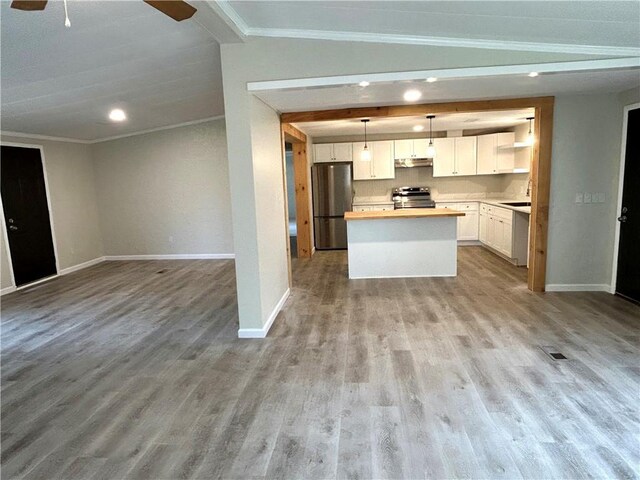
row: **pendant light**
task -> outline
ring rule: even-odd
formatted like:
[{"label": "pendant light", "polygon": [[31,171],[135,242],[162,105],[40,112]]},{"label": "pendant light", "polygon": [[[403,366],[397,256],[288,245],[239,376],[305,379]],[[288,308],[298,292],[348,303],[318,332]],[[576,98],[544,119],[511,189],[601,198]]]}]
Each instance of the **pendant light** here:
[{"label": "pendant light", "polygon": [[429,138],[429,142],[426,153],[427,158],[434,158],[436,155],[436,151],[435,147],[433,143],[432,128],[432,122],[435,117],[435,115],[429,115],[425,118],[429,119],[429,127],[430,133]]},{"label": "pendant light", "polygon": [[371,159],[371,154],[368,148],[367,141],[367,124],[369,121],[369,119],[362,119],[361,121],[364,125],[364,146],[362,151],[361,152],[360,157],[361,161],[370,161]]},{"label": "pendant light", "polygon": [[535,141],[534,135],[532,131],[532,121],[536,117],[526,117],[529,122],[529,130],[526,142],[527,145],[533,145]]}]

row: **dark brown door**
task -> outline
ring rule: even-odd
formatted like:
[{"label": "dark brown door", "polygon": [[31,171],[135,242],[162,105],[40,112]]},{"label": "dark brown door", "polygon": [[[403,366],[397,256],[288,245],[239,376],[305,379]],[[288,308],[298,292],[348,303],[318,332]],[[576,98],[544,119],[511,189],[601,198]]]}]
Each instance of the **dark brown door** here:
[{"label": "dark brown door", "polygon": [[57,274],[42,162],[39,149],[7,146],[2,146],[0,162],[1,193],[11,259],[16,285],[18,286]]},{"label": "dark brown door", "polygon": [[640,108],[629,111],[628,115],[624,178],[623,183],[622,208],[618,220],[620,224],[620,234],[616,288],[616,293],[640,303]]}]

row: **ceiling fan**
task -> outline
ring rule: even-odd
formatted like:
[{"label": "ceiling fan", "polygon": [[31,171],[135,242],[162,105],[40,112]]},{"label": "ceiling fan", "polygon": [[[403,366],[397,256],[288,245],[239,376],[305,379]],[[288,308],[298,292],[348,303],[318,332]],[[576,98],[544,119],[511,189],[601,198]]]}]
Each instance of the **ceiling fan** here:
[{"label": "ceiling fan", "polygon": [[[142,0],[145,2],[176,21],[180,21],[191,18],[198,9],[181,0]],[[13,0],[11,4],[11,8],[26,11],[37,11],[44,10],[49,0]]]}]

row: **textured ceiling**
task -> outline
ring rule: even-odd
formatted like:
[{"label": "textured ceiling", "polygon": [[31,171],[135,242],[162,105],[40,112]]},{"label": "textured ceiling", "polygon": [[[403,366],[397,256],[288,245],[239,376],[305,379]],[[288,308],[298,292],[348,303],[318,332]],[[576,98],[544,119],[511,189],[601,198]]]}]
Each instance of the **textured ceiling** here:
[{"label": "textured ceiling", "polygon": [[640,69],[573,72],[542,74],[535,78],[530,78],[526,74],[460,78],[449,78],[441,79],[434,83],[428,83],[423,80],[373,83],[365,88],[355,84],[302,88],[290,88],[255,91],[254,93],[275,109],[281,112],[316,110],[339,108],[405,104],[403,93],[408,90],[418,90],[423,94],[418,103],[428,103],[465,100],[570,94],[616,93],[636,87],[640,89]]},{"label": "textured ceiling", "polygon": [[272,1],[268,0],[252,1],[243,0],[220,2],[225,4],[227,11],[245,33],[250,35],[289,36],[301,38],[357,39],[364,41],[384,41],[431,44],[435,41],[468,40],[493,42],[498,48],[501,43],[514,45],[520,43],[524,49],[536,48],[536,44],[577,52],[582,47],[593,47],[593,52],[605,46],[611,54],[627,55],[618,50],[628,48],[637,51],[640,47],[640,2],[634,1],[390,1]]},{"label": "textured ceiling", "polygon": [[[186,122],[223,114],[223,103],[219,45],[197,21],[189,20],[178,23],[141,1],[86,1],[69,1],[70,28],[65,28],[62,2],[51,1],[42,12],[24,12],[9,8],[9,2],[1,1],[1,34],[2,130],[90,140]],[[115,106],[127,111],[128,120],[120,125],[107,121],[108,112]]]},{"label": "textured ceiling", "polygon": [[[484,129],[510,127],[525,123],[527,118],[535,115],[533,109],[521,109],[519,110],[495,111],[475,113],[438,114],[433,121],[433,131]],[[360,119],[350,119],[346,120],[310,122],[296,124],[294,125],[313,137],[363,135],[363,127]],[[372,118],[367,126],[367,133],[372,134],[413,133],[413,127],[418,125],[423,127],[423,135],[429,131],[429,123],[425,116],[409,116],[405,117]]]}]

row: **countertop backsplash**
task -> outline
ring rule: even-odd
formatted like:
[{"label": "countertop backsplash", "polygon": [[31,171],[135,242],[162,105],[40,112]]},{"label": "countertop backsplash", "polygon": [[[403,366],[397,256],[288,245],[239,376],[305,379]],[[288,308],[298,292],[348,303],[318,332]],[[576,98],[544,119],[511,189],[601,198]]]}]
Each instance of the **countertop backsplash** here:
[{"label": "countertop backsplash", "polygon": [[395,170],[396,178],[385,180],[362,180],[353,182],[356,197],[368,197],[387,196],[393,188],[403,186],[430,186],[432,197],[436,199],[455,198],[467,198],[471,199],[513,197],[523,197],[526,192],[529,175],[527,173],[492,175],[484,175],[460,177],[432,177],[432,168],[401,168]]}]

